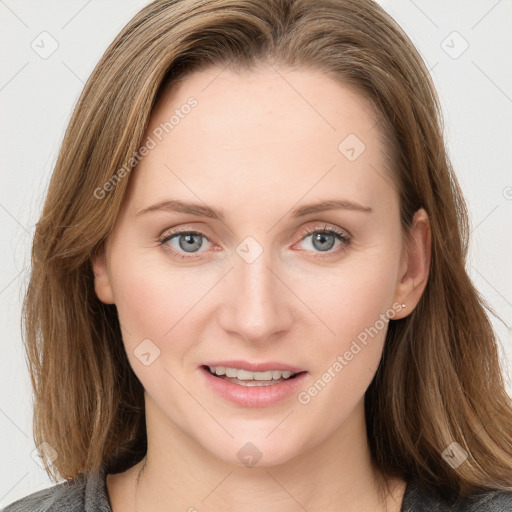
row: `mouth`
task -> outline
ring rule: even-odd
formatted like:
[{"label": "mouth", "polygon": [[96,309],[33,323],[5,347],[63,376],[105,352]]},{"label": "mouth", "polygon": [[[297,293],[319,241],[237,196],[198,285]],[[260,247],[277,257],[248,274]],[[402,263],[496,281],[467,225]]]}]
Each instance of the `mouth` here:
[{"label": "mouth", "polygon": [[197,368],[203,376],[203,381],[207,389],[223,399],[238,407],[249,408],[263,408],[273,406],[290,399],[296,394],[301,387],[307,384],[309,377],[309,372],[301,368],[278,362],[249,363],[243,360],[231,360],[229,361],[208,361]]},{"label": "mouth", "polygon": [[286,369],[270,369],[263,371],[252,371],[240,368],[234,367],[207,365],[201,367],[216,378],[242,386],[250,387],[263,386],[270,386],[294,379],[301,374],[308,373],[304,371],[293,371]]}]

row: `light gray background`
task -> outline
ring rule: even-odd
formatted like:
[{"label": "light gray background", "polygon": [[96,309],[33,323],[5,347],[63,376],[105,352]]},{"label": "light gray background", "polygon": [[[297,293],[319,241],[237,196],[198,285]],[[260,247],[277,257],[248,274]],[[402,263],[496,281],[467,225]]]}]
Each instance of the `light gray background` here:
[{"label": "light gray background", "polygon": [[[1,135],[0,186],[0,313],[1,339],[0,452],[1,456],[0,507],[51,483],[33,455],[31,403],[31,391],[20,334],[21,297],[27,282],[30,244],[47,186],[69,116],[87,77],[109,43],[131,17],[148,2],[144,0],[0,0],[0,49],[2,60],[0,75]],[[510,65],[512,44],[512,1],[508,0],[413,0],[380,0],[381,4],[402,26],[421,52],[437,86],[445,114],[446,138],[451,158],[469,205],[472,224],[472,239],[468,269],[476,285],[507,325],[492,320],[501,340],[500,348],[508,390],[512,392],[512,265],[512,70]],[[48,58],[42,58],[30,45],[42,52],[50,50],[53,43],[59,46]]]}]

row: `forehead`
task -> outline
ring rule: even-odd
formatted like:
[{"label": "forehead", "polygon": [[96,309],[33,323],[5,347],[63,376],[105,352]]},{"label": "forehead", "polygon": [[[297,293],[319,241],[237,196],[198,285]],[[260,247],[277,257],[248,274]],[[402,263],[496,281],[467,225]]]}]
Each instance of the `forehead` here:
[{"label": "forehead", "polygon": [[290,70],[268,65],[262,65],[249,71],[239,72],[215,67],[195,72],[165,91],[153,110],[144,141],[151,139],[154,146],[133,171],[130,186],[137,207],[145,207],[149,200],[163,200],[169,196],[187,199],[209,199],[226,204],[236,203],[248,206],[258,198],[264,198],[268,205],[279,204],[290,207],[303,197],[309,201],[334,195],[367,203],[387,194],[390,201],[395,199],[385,172],[386,164],[376,123],[376,115],[369,101],[352,88],[343,85],[317,70],[299,69]]}]

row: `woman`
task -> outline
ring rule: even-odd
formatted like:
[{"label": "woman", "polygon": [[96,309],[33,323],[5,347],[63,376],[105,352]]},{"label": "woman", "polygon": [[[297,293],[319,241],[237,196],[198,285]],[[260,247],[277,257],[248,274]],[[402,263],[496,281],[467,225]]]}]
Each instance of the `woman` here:
[{"label": "woman", "polygon": [[481,299],[464,270],[468,235],[466,206],[444,148],[438,99],[420,56],[394,21],[375,2],[348,0],[157,1],[137,13],[108,49],[88,81],[68,127],[34,239],[32,274],[25,301],[26,341],[35,396],[35,437],[50,476],[68,481],[19,500],[5,510],[163,511],[176,510],[389,510],[512,510],[512,406],[503,384],[495,338]]}]

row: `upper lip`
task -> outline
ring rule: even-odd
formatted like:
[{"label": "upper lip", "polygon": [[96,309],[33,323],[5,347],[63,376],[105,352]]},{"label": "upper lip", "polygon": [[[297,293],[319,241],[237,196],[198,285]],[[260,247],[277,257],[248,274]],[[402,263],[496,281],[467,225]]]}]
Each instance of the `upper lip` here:
[{"label": "upper lip", "polygon": [[298,373],[306,371],[302,369],[289,364],[275,361],[253,363],[241,360],[231,360],[227,361],[211,361],[204,363],[204,366],[219,367],[219,366],[244,370],[254,372],[263,372],[271,370],[275,370],[290,371],[294,373]]}]

